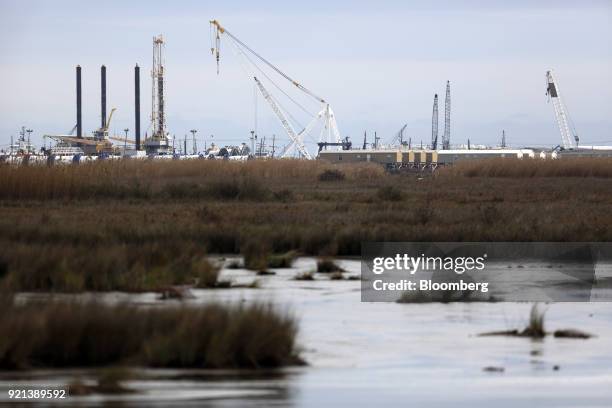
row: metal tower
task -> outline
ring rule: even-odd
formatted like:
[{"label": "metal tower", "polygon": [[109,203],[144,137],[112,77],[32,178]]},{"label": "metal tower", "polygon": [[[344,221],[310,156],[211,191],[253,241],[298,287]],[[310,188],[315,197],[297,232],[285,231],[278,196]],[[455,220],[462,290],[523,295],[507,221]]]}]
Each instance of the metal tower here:
[{"label": "metal tower", "polygon": [[502,133],[501,146],[502,148],[506,148],[507,147],[506,144],[506,139],[505,130],[503,130]]},{"label": "metal tower", "polygon": [[144,144],[147,154],[172,154],[173,150],[172,145],[169,141],[165,114],[164,83],[165,68],[164,55],[165,44],[162,35],[153,38],[153,58],[152,79],[152,111],[151,115],[152,127],[152,135],[145,140]]},{"label": "metal tower", "polygon": [[445,123],[444,134],[442,140],[442,147],[444,151],[450,149],[450,116],[451,106],[450,85],[450,81],[447,81],[446,91],[445,106]]},{"label": "metal tower", "polygon": [[164,91],[164,52],[165,44],[162,35],[153,38],[153,57],[152,80],[152,115],[151,115],[153,134],[152,138],[163,139],[166,137],[166,133]]},{"label": "metal tower", "polygon": [[433,105],[432,122],[432,138],[431,147],[434,151],[435,150],[437,149],[438,141],[438,124],[439,120],[438,107],[438,95],[436,94],[435,93]]}]

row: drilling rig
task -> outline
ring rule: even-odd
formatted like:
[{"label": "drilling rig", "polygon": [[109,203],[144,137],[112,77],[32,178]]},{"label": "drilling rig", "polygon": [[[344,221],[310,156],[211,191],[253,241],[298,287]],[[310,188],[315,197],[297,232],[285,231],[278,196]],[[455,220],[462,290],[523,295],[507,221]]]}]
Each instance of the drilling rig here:
[{"label": "drilling rig", "polygon": [[165,42],[162,35],[153,38],[153,67],[151,72],[152,78],[152,108],[151,117],[152,135],[145,140],[144,144],[147,154],[167,155],[173,153],[172,144],[169,140],[168,133],[166,127],[164,90],[165,61],[164,60]]}]

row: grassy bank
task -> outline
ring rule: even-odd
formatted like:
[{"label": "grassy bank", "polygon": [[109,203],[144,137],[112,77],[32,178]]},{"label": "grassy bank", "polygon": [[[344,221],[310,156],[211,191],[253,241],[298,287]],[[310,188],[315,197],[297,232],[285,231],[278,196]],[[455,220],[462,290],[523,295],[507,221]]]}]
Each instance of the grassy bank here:
[{"label": "grassy bank", "polygon": [[[315,161],[256,161],[244,163],[208,161],[139,162],[135,161],[96,163],[90,165],[45,167],[0,167],[0,280],[15,283],[16,290],[42,290],[67,288],[97,290],[145,290],[160,284],[192,283],[201,268],[199,261],[206,253],[283,254],[293,250],[312,256],[358,255],[363,241],[612,241],[612,214],[608,209],[612,198],[612,160],[566,159],[554,161],[507,160],[464,163],[423,178],[410,174],[387,174],[378,165],[332,165]],[[262,264],[253,266],[266,267],[255,255],[250,258]]]},{"label": "grassy bank", "polygon": [[31,302],[24,305],[15,305],[5,300],[0,318],[0,370],[34,368],[83,367],[107,366],[113,364],[158,367],[229,368],[253,368],[276,367],[300,363],[295,344],[297,329],[296,322],[290,317],[277,312],[268,305],[255,305],[238,307],[215,305],[173,308],[142,308],[126,305],[107,305],[99,303]]}]

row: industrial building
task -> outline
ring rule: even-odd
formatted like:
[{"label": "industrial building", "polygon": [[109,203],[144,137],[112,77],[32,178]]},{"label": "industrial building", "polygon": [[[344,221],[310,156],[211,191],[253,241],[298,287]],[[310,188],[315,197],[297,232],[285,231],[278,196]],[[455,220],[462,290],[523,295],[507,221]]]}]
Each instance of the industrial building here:
[{"label": "industrial building", "polygon": [[536,154],[533,149],[492,149],[430,150],[404,150],[400,149],[380,150],[368,150],[321,151],[318,156],[320,160],[324,160],[333,163],[346,163],[369,162],[381,164],[388,168],[403,168],[424,170],[428,168],[433,170],[439,166],[451,165],[460,161],[494,158],[516,158],[520,159],[546,158]]}]

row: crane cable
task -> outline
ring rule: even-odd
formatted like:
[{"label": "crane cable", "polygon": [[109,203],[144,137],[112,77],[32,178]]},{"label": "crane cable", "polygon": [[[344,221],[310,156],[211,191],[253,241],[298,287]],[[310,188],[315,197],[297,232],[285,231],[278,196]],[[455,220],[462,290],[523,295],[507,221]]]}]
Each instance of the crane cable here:
[{"label": "crane cable", "polygon": [[[263,71],[238,47],[238,45],[232,42],[232,44],[234,47],[234,53],[241,55],[245,61],[244,61],[239,58],[240,64],[247,77],[254,78],[254,76],[248,69],[245,63],[246,60],[249,62],[256,68],[276,87],[288,97],[295,103],[299,106],[301,106],[296,102],[280,88]],[[281,110],[287,115],[298,125],[304,130],[304,127],[298,120],[285,109],[282,106],[277,99],[270,95],[270,96]],[[298,136],[301,132],[297,132]]]},{"label": "crane cable", "polygon": [[[311,116],[316,116],[293,98],[276,83],[273,79],[268,76],[266,72],[261,69],[247,54],[241,53],[248,62],[255,68],[276,88],[283,94],[292,102],[308,115]],[[297,124],[303,128],[304,126],[294,117],[289,112],[285,110],[285,111]],[[238,49],[237,45],[234,46]]]},{"label": "crane cable", "polygon": [[[240,40],[220,25],[217,20],[213,20],[209,22],[216,27],[216,36],[219,40],[219,33],[226,34],[239,44],[258,58],[270,67],[280,75],[304,92],[317,100],[322,103],[326,103],[324,99],[318,96],[290,77],[279,69]],[[218,47],[220,42],[217,42],[217,60],[218,62],[219,51]]]}]

